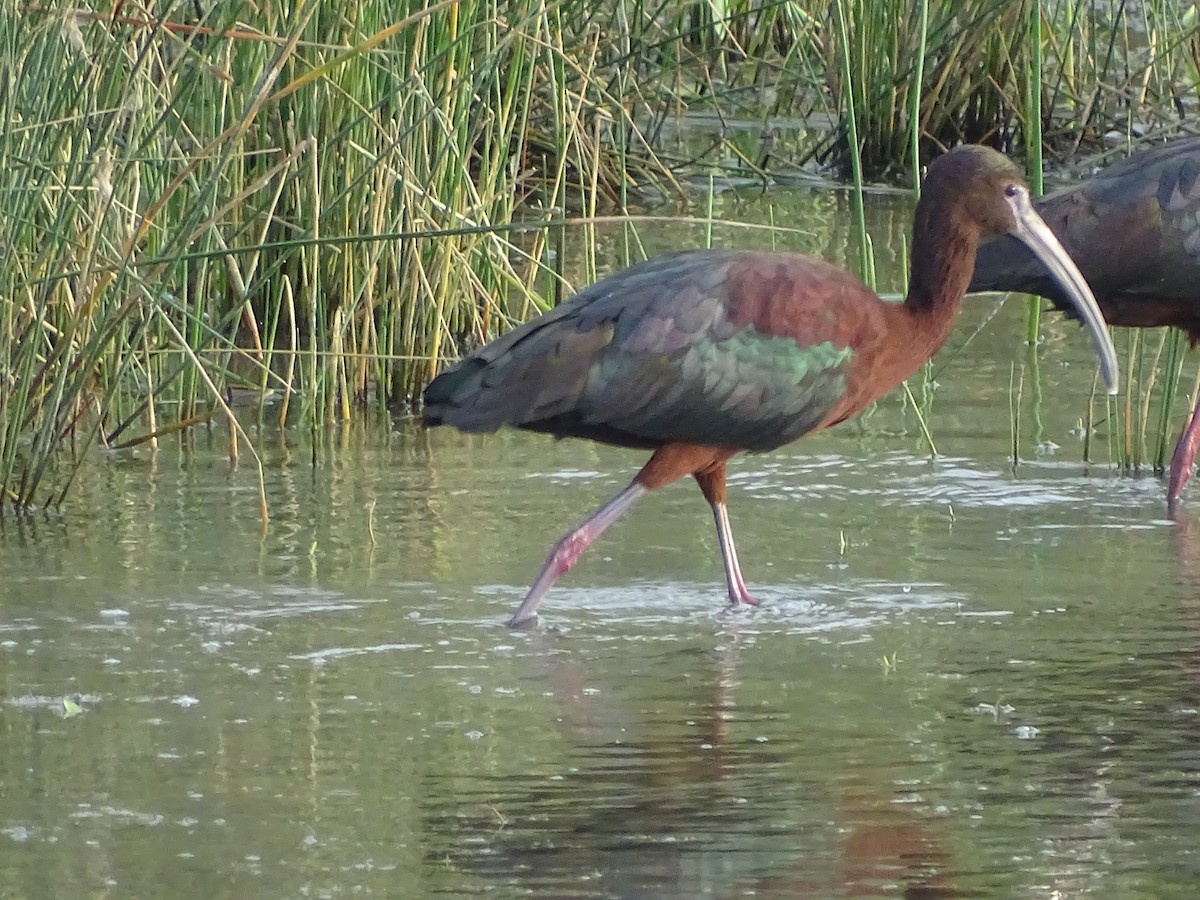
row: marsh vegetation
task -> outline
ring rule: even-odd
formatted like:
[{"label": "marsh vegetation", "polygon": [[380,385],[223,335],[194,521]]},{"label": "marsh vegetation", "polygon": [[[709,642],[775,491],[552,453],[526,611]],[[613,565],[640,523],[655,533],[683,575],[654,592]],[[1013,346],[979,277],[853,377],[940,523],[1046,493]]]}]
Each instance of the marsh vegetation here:
[{"label": "marsh vegetation", "polygon": [[[320,426],[412,400],[442,360],[555,302],[596,273],[593,225],[614,216],[627,226],[623,255],[640,254],[639,230],[659,214],[703,220],[713,190],[826,179],[913,185],[930,154],[962,141],[990,142],[1025,160],[1037,185],[1043,165],[1123,153],[1135,138],[1156,139],[1182,128],[1196,108],[1200,43],[1194,6],[1165,0],[1114,4],[1017,0],[773,2],[546,2],[332,3],[267,1],[259,4],[166,2],[96,13],[65,3],[9,4],[0,9],[0,180],[0,484],[5,508],[60,504],[85,453],[145,445],[212,423],[228,431],[230,457],[255,454],[245,425]],[[1181,346],[1152,333],[1129,338],[1136,376],[1122,400],[1130,466],[1174,424],[1161,391],[1174,392],[1185,367]]]}]

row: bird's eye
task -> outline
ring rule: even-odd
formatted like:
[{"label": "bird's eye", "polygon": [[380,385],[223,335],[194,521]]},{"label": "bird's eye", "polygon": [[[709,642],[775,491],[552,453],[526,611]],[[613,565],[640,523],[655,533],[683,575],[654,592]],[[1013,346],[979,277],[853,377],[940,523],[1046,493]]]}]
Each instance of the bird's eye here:
[{"label": "bird's eye", "polygon": [[1020,191],[1020,186],[1011,183],[1006,185],[1004,193],[1006,197],[1014,197],[1018,195]]}]

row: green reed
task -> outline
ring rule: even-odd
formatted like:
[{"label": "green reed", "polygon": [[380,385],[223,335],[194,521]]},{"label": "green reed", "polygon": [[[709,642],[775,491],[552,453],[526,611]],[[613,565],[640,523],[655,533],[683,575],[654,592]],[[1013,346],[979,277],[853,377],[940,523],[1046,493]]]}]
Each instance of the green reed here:
[{"label": "green reed", "polygon": [[[1040,3],[1033,3],[1028,18],[1030,59],[1029,76],[1025,81],[1024,95],[1026,172],[1031,192],[1036,196],[1041,196],[1044,190],[1043,179],[1042,135],[1042,16]],[[1039,341],[1041,300],[1032,297],[1028,302],[1026,333],[1027,342],[1033,347]]]},{"label": "green reed", "polygon": [[[0,364],[10,383],[0,406],[0,480],[7,500],[19,507],[58,501],[71,469],[53,474],[61,448],[148,444],[180,428],[233,417],[225,395],[234,388],[281,396],[280,422],[345,420],[363,400],[394,401],[415,395],[441,358],[506,326],[543,303],[533,285],[544,265],[545,233],[512,229],[519,205],[545,208],[544,220],[561,220],[568,209],[596,211],[596,198],[634,173],[651,184],[663,169],[607,86],[610,68],[595,20],[581,5],[462,3],[413,4],[408,14],[384,2],[357,4],[352,21],[339,4],[218,4],[198,21],[190,4],[175,4],[157,22],[62,9],[1,12],[5,130],[0,140],[5,266],[0,275],[3,316]],[[645,148],[637,164],[614,165],[614,146]]]},{"label": "green reed", "polygon": [[1134,472],[1148,469],[1161,474],[1168,467],[1184,409],[1190,410],[1195,387],[1181,391],[1185,373],[1187,337],[1180,331],[1164,329],[1125,329],[1121,335],[1124,341],[1122,374],[1127,386],[1111,410],[1112,459],[1123,471]]}]

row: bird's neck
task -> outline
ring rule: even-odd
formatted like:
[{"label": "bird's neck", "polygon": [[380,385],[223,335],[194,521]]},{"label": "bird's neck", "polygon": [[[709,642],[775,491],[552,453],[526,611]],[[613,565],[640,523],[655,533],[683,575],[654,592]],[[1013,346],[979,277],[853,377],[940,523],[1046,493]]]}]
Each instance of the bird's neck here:
[{"label": "bird's neck", "polygon": [[928,356],[940,348],[951,332],[964,295],[970,284],[979,240],[978,226],[962,215],[958,204],[939,201],[939,197],[923,197],[918,206],[914,219],[909,286],[902,308],[913,329],[914,350]]}]

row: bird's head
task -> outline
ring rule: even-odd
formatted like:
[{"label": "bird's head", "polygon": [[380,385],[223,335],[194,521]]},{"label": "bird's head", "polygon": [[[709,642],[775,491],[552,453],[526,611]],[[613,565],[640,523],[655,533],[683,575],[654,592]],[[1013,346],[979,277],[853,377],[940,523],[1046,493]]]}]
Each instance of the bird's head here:
[{"label": "bird's head", "polygon": [[1018,223],[1033,213],[1028,186],[1020,171],[1008,157],[987,147],[979,145],[962,145],[942,155],[931,163],[922,189],[923,198],[930,201],[922,204],[934,218],[922,224],[933,229],[952,227],[962,230],[969,229],[977,239],[1003,234],[1017,234],[1020,227]]},{"label": "bird's head", "polygon": [[941,156],[930,165],[914,221],[914,265],[917,242],[921,242],[928,248],[949,248],[963,257],[968,281],[976,250],[981,239],[1006,233],[1023,242],[1037,256],[1061,286],[1093,337],[1102,372],[1111,394],[1117,391],[1118,367],[1116,353],[1103,318],[1089,286],[1057,238],[1033,208],[1028,187],[1018,168],[1005,155],[981,145],[962,145]]}]

